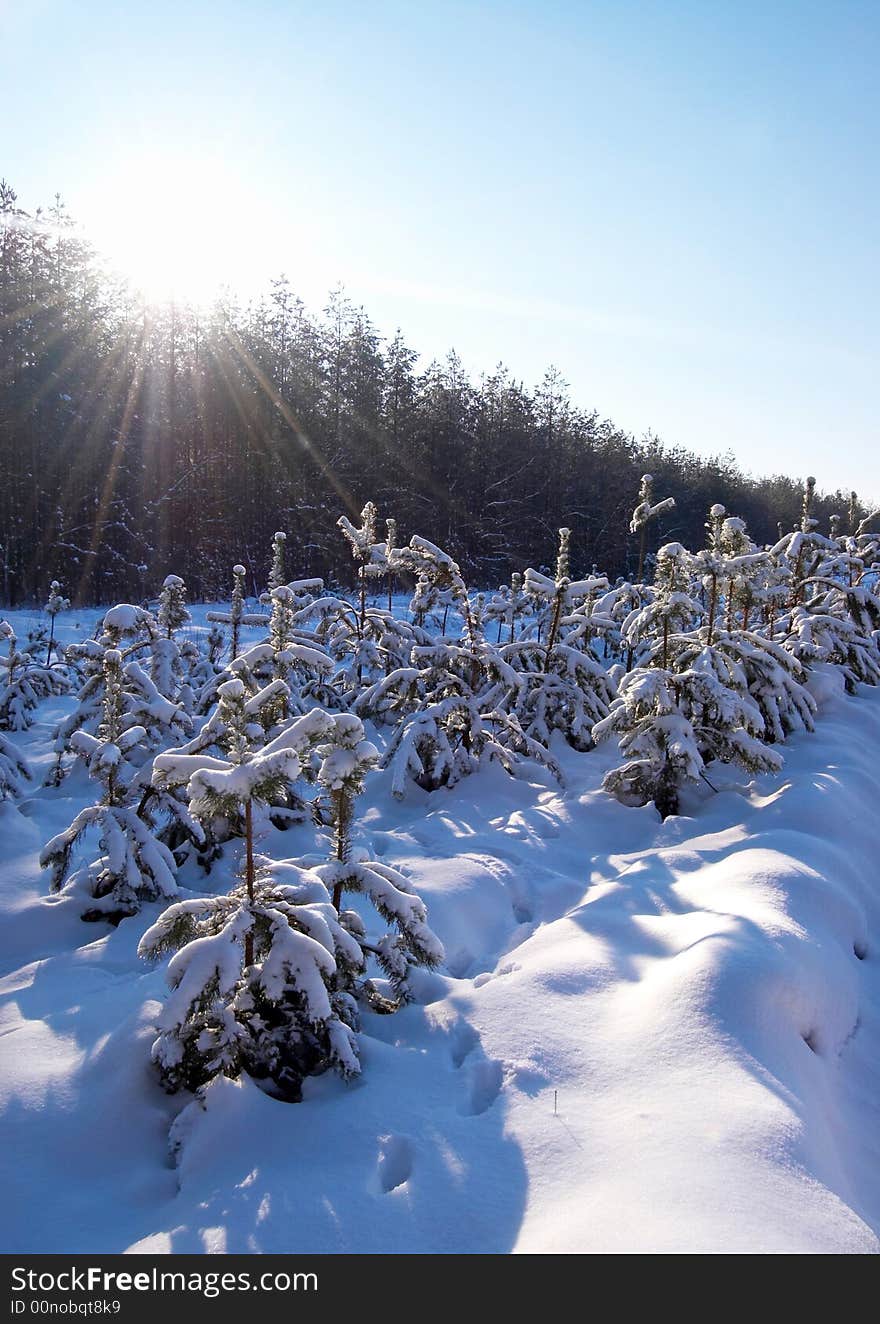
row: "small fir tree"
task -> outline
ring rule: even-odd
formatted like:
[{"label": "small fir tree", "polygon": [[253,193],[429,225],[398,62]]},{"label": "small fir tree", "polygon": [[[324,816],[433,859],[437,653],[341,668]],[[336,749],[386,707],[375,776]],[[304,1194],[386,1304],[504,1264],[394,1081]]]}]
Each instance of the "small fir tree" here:
[{"label": "small fir tree", "polygon": [[53,580],[50,585],[50,590],[45,606],[45,610],[50,620],[50,627],[45,664],[47,668],[51,664],[56,624],[56,618],[61,612],[70,609],[70,600],[61,595],[61,585],[57,580]]},{"label": "small fir tree", "polygon": [[178,903],[170,907],[141,939],[139,954],[150,961],[174,952],[167,971],[171,994],[160,1014],[151,1054],[167,1091],[198,1090],[219,1074],[234,1078],[245,1071],[282,1099],[298,1101],[304,1078],[333,1068],[346,1079],[360,1073],[354,1009],[349,998],[335,990],[340,970],[361,959],[359,949],[336,918],[325,887],[314,874],[287,869],[281,882],[249,855],[243,878],[229,894]]},{"label": "small fir tree", "polygon": [[207,612],[208,621],[228,625],[230,629],[230,660],[234,661],[240,654],[240,630],[245,621],[246,609],[246,569],[242,564],[235,564],[233,568],[233,586],[229,612]]},{"label": "small fir tree", "polygon": [[286,583],[285,559],[286,547],[286,534],[282,531],[277,531],[273,536],[273,543],[272,560],[268,582],[268,590],[269,594]]},{"label": "small fir tree", "polygon": [[[336,522],[348,544],[357,567],[359,598],[358,629],[360,638],[365,637],[367,614],[367,588],[368,568],[374,561],[374,551],[380,551],[376,544],[376,527],[377,511],[373,502],[368,501],[361,512],[361,525],[357,528],[344,515]],[[362,677],[362,667],[358,667],[358,682]]]},{"label": "small fir tree", "polygon": [[[376,766],[378,755],[375,747],[365,737],[362,724],[353,714],[336,715],[328,739],[316,748],[321,761],[317,780],[329,797],[334,831],[333,859],[315,870],[332,892],[332,900],[343,926],[358,943],[366,961],[372,957],[390,981],[391,1000],[369,979],[360,980],[355,966],[350,965],[345,990],[382,1012],[393,1010],[411,996],[410,974],[414,967],[434,967],[444,959],[443,946],[427,925],[427,910],[399,872],[379,862],[360,857],[352,842],[355,798],[363,791],[366,773]],[[364,897],[393,931],[378,935],[369,933],[362,917],[355,911],[341,909],[345,893]]]},{"label": "small fir tree", "polygon": [[0,619],[0,640],[7,644],[7,652],[0,655],[0,730],[22,731],[31,726],[34,714],[40,701],[51,696],[65,694],[71,685],[64,673],[56,667],[40,665],[30,653],[18,649],[15,631],[8,621]]},{"label": "small fir tree", "polygon": [[709,588],[706,626],[695,627],[703,612],[689,592],[691,560],[680,544],[666,544],[657,554],[656,599],[631,618],[626,627],[627,640],[644,648],[640,664],[624,677],[608,715],[592,729],[596,742],[616,734],[627,762],[607,773],[602,785],[625,803],[641,804],[652,800],[663,818],[677,812],[681,787],[703,776],[706,764],[714,760],[737,763],[753,773],[779,769],[782,757],[765,746],[766,726],[759,704],[749,691],[749,680],[743,664],[744,647],[729,647],[727,636],[720,643],[717,636],[717,583],[727,570],[718,543],[724,508],[714,507],[710,513],[709,548],[693,561]]},{"label": "small fir tree", "polygon": [[24,791],[32,776],[28,763],[19,749],[7,736],[0,732],[0,801],[17,799]]},{"label": "small fir tree", "polygon": [[[50,889],[91,898],[82,917],[87,920],[106,919],[114,923],[138,911],[141,902],[176,896],[175,863],[167,848],[155,839],[132,805],[130,789],[136,770],[129,757],[147,737],[142,726],[126,725],[122,662],[119,650],[108,649],[103,658],[104,682],[102,721],[96,736],[79,729],[72,736],[72,745],[101,789],[100,802],[79,812],[68,828],[48,841],[40,856],[41,865],[50,870]],[[95,860],[71,873],[72,853],[79,840],[92,831],[97,834],[102,854]]]},{"label": "small fir tree", "polygon": [[175,632],[192,621],[186,603],[186,590],[184,582],[179,576],[172,574],[165,578],[160,595],[157,617],[158,625],[166,634],[166,638],[170,640]]},{"label": "small fir tree", "polygon": [[646,560],[648,527],[652,521],[675,508],[675,498],[667,498],[655,503],[653,497],[653,476],[647,473],[642,476],[639,494],[639,500],[633,512],[629,527],[631,533],[639,535],[638,565],[635,582],[642,583]]}]

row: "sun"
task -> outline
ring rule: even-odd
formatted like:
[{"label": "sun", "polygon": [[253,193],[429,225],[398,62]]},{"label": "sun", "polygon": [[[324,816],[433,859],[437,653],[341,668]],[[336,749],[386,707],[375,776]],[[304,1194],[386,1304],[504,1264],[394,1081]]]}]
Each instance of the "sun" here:
[{"label": "sun", "polygon": [[96,223],[91,228],[106,263],[149,303],[179,302],[198,305],[210,302],[225,285],[237,289],[248,282],[247,255],[254,237],[247,234],[245,192],[241,183],[221,158],[200,154],[186,155],[158,151],[140,154],[105,175],[96,204]]}]

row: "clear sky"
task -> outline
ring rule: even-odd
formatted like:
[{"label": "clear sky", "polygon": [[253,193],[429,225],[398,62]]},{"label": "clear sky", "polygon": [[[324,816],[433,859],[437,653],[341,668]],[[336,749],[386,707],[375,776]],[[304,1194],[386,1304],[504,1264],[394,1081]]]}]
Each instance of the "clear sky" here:
[{"label": "clear sky", "polygon": [[398,325],[427,358],[455,347],[475,374],[504,361],[517,377],[533,383],[552,362],[569,381],[573,397],[640,435],[647,430],[708,455],[729,449],[754,472],[785,471],[880,498],[878,271],[880,2],[876,0],[513,0],[463,4],[415,0],[244,0],[240,1],[0,0],[0,168],[29,207],[60,191],[74,214],[128,266],[171,224],[189,228],[193,272],[201,260],[245,292],[283,270],[311,306],[339,279],[388,334]]}]

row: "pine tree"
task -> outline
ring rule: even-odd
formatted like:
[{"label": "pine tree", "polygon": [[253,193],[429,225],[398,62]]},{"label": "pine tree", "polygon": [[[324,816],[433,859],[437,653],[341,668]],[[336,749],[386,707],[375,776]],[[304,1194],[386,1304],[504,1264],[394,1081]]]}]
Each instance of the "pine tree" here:
[{"label": "pine tree", "polygon": [[75,755],[74,736],[80,729],[91,735],[96,734],[103,718],[104,689],[106,676],[105,657],[108,650],[124,650],[127,655],[150,646],[160,639],[157,621],[148,610],[129,604],[118,604],[105,613],[97,636],[69,646],[65,654],[71,665],[83,677],[74,710],[58,724],[54,739],[55,762],[46,779],[48,785],[60,785],[69,769],[64,766],[65,755]]},{"label": "pine tree", "polygon": [[50,631],[47,645],[46,662],[47,668],[51,663],[54,640],[56,618],[59,613],[70,608],[70,601],[60,593],[61,586],[58,580],[53,580],[50,585],[50,592],[44,608],[50,619]]},{"label": "pine tree", "polygon": [[856,693],[859,682],[873,685],[880,684],[880,652],[876,638],[862,633],[852,619],[842,611],[824,610],[823,604],[793,607],[787,618],[787,630],[781,645],[793,655],[802,666],[808,668],[819,663],[829,663],[840,668],[848,693]]},{"label": "pine tree", "polygon": [[287,535],[282,531],[277,531],[273,536],[273,549],[272,562],[268,582],[268,590],[269,594],[286,583],[285,560],[286,541]]},{"label": "pine tree", "polygon": [[157,616],[158,626],[166,632],[166,637],[170,640],[174,632],[192,620],[186,605],[186,590],[184,582],[179,576],[171,574],[165,578],[160,595],[160,602]]},{"label": "pine tree", "polygon": [[0,801],[17,798],[25,790],[25,783],[29,782],[32,776],[28,763],[15,744],[0,731]]},{"label": "pine tree", "polygon": [[486,761],[497,761],[513,774],[520,756],[537,759],[561,779],[560,767],[544,747],[524,730],[516,714],[512,697],[521,687],[521,679],[499,650],[486,641],[479,603],[471,602],[459,566],[433,543],[414,535],[408,547],[398,552],[398,564],[431,582],[437,589],[449,593],[462,622],[462,637],[455,641],[445,638],[412,647],[410,665],[398,668],[366,689],[353,704],[357,713],[383,722],[402,715],[385,755],[384,764],[392,769],[392,794],[403,797],[410,779],[427,791],[452,786]]},{"label": "pine tree", "polygon": [[391,615],[393,604],[394,569],[393,571],[394,554],[397,543],[397,522],[392,516],[386,519],[386,538],[384,556],[387,567],[387,589],[388,611]]},{"label": "pine tree", "polygon": [[245,687],[235,679],[222,685],[220,699],[228,758],[176,753],[157,758],[154,777],[161,784],[187,782],[191,813],[206,825],[219,817],[244,819],[244,865],[239,883],[229,895],[173,905],[143,939],[139,951],[147,958],[178,949],[168,969],[172,995],[162,1012],[153,1054],[168,1089],[196,1089],[219,1073],[235,1076],[242,1070],[267,1081],[281,1097],[298,1098],[303,1077],[333,1067],[346,1077],[359,1072],[354,1003],[339,983],[363,967],[360,947],[340,922],[318,873],[276,867],[255,857],[255,806],[268,804],[298,779],[307,752],[334,730],[333,719],[317,709],[290,725],[273,744],[254,750]]},{"label": "pine tree", "polygon": [[240,654],[240,630],[245,621],[246,595],[245,585],[246,569],[242,564],[234,564],[233,569],[233,587],[229,612],[207,612],[207,621],[230,625],[230,660],[234,661]]},{"label": "pine tree", "polygon": [[24,731],[30,726],[39,702],[47,697],[66,693],[71,688],[65,674],[55,667],[39,665],[30,653],[18,649],[15,631],[8,621],[0,619],[0,640],[5,640],[8,646],[5,656],[0,655],[0,730]]},{"label": "pine tree", "polygon": [[[496,706],[513,717],[525,736],[548,748],[554,731],[560,731],[571,746],[583,751],[592,747],[592,727],[607,714],[612,694],[604,669],[592,649],[587,630],[595,592],[601,585],[607,587],[607,578],[573,581],[570,577],[570,530],[559,529],[560,539],[555,581],[531,568],[525,572],[524,587],[527,594],[548,606],[549,614],[546,643],[523,638],[500,648],[501,659],[516,673],[517,683]],[[572,614],[573,605],[587,606],[586,614],[579,617]]]},{"label": "pine tree", "polygon": [[394,618],[392,609],[367,605],[366,580],[385,576],[390,584],[394,574],[409,567],[404,555],[395,547],[396,527],[394,520],[389,521],[388,536],[384,544],[371,543],[368,539],[374,535],[375,516],[369,502],[363,513],[361,529],[357,529],[344,519],[339,522],[357,563],[361,591],[359,607],[355,608],[343,598],[327,594],[310,600],[299,606],[292,620],[303,637],[307,637],[306,626],[311,629],[313,641],[325,649],[336,665],[332,683],[325,695],[312,690],[309,697],[334,707],[347,706],[357,700],[361,686],[406,664],[413,645],[427,643],[430,637],[418,627]]},{"label": "pine tree", "polygon": [[[304,814],[302,803],[292,790],[299,771],[284,776],[284,769],[295,762],[286,751],[278,752],[277,740],[284,737],[286,727],[275,740],[266,742],[267,731],[276,729],[278,709],[289,702],[289,690],[283,681],[277,680],[251,694],[240,675],[220,683],[216,710],[194,739],[177,749],[157,754],[152,767],[152,789],[168,794],[185,787],[189,815],[199,821],[210,850],[201,858],[207,866],[215,854],[214,847],[232,836],[247,836],[248,818],[256,808],[271,807],[273,822],[300,821]],[[253,776],[258,776],[259,790],[245,797],[203,794],[197,772],[225,774],[225,782],[247,785]],[[231,769],[241,764],[244,770],[235,775]],[[269,775],[274,766],[280,770],[275,778]],[[225,784],[221,776],[216,787]]]},{"label": "pine tree", "polygon": [[663,818],[678,812],[681,786],[701,778],[709,761],[736,762],[751,772],[777,771],[782,765],[781,757],[762,743],[763,724],[756,706],[741,689],[731,690],[709,672],[692,670],[675,673],[665,669],[637,668],[625,677],[608,716],[594,728],[593,735],[597,742],[613,733],[620,735],[620,749],[628,761],[606,774],[602,785],[625,804],[643,804],[652,800]]},{"label": "pine tree", "polygon": [[139,954],[149,960],[174,952],[167,970],[171,994],[160,1014],[151,1054],[167,1091],[197,1090],[219,1075],[234,1077],[245,1071],[281,1098],[298,1101],[303,1079],[332,1067],[347,1079],[360,1072],[354,1010],[349,999],[334,990],[341,968],[360,959],[359,949],[339,923],[324,886],[314,874],[289,870],[296,882],[277,882],[267,867],[259,867],[251,855],[242,881],[228,894],[173,904],[141,939]]},{"label": "pine tree", "polygon": [[[42,867],[51,869],[50,889],[91,898],[82,917],[87,920],[106,919],[114,923],[138,911],[141,903],[176,895],[175,862],[166,847],[154,838],[131,804],[130,788],[136,771],[128,756],[144,742],[147,732],[139,725],[126,725],[122,659],[118,650],[108,648],[103,659],[104,684],[101,725],[94,736],[81,729],[71,735],[72,746],[102,790],[100,802],[78,813],[68,828],[48,841],[39,858]],[[71,873],[72,851],[83,836],[96,831],[102,855]]]},{"label": "pine tree", "polygon": [[848,692],[855,692],[858,683],[880,684],[880,598],[874,593],[869,565],[873,561],[880,539],[867,533],[871,517],[857,525],[855,538],[849,538],[842,549],[840,542],[817,535],[813,513],[815,479],[808,479],[804,491],[801,528],[773,548],[773,555],[789,568],[789,611],[774,623],[773,634],[781,633],[780,643],[805,667],[827,662],[840,667]]},{"label": "pine tree", "polygon": [[[373,502],[368,501],[361,512],[361,525],[357,528],[344,516],[340,517],[337,523],[348,543],[357,566],[359,593],[359,603],[358,626],[359,638],[363,639],[366,632],[367,608],[367,586],[368,568],[374,560],[374,550],[379,552],[376,542],[376,525],[377,511]],[[358,683],[362,677],[362,669],[359,665],[358,674]]]},{"label": "pine tree", "polygon": [[[388,999],[370,978],[359,982],[355,966],[350,966],[346,990],[380,1011],[392,1011],[411,995],[410,975],[413,967],[434,967],[444,959],[443,946],[427,925],[427,911],[422,901],[412,892],[402,874],[382,863],[362,858],[352,844],[352,829],[355,799],[363,790],[366,773],[377,765],[377,748],[366,740],[360,719],[347,713],[335,716],[329,738],[316,749],[321,762],[317,780],[329,796],[334,833],[333,860],[315,870],[332,892],[332,900],[342,925],[356,940],[364,954],[364,963],[371,956],[389,979],[393,999]],[[380,936],[368,935],[363,919],[356,911],[341,909],[345,892],[365,897],[383,920],[395,929]]]},{"label": "pine tree", "polygon": [[635,652],[634,643],[625,641],[624,632],[632,616],[653,602],[656,596],[653,586],[621,580],[596,600],[593,614],[602,624],[597,630],[603,639],[607,656],[617,659],[608,673],[613,685],[616,678],[632,669]]},{"label": "pine tree", "polygon": [[815,491],[815,478],[811,476],[806,479],[803,492],[799,527],[779,540],[772,550],[773,557],[787,568],[789,579],[789,606],[796,607],[804,603],[806,583],[826,554],[835,550],[833,541],[815,532],[819,521],[814,517]]},{"label": "pine tree", "polygon": [[[298,607],[296,594],[290,585],[282,585],[267,596],[272,608],[268,617],[263,619],[268,626],[268,638],[244,651],[228,668],[228,672],[242,679],[252,695],[273,681],[284,682],[285,690],[280,692],[274,719],[276,724],[290,713],[303,713],[316,701],[333,707],[339,701],[334,685],[334,662],[319,636],[301,627],[312,606]],[[320,610],[320,599],[314,610]]]},{"label": "pine tree", "polygon": [[639,493],[639,501],[633,512],[630,523],[630,533],[639,534],[639,552],[636,582],[641,583],[643,577],[646,559],[648,526],[652,521],[675,508],[675,498],[667,498],[655,503],[653,499],[653,477],[649,472],[642,475]]},{"label": "pine tree", "polygon": [[711,589],[726,570],[717,546],[723,508],[715,506],[710,513],[710,546],[693,561],[710,585],[706,626],[693,629],[703,612],[689,593],[689,557],[680,544],[667,544],[657,552],[656,599],[631,618],[624,633],[632,645],[642,644],[645,650],[638,666],[624,677],[609,713],[591,732],[597,742],[616,733],[627,762],[605,775],[603,786],[626,804],[643,804],[652,800],[663,818],[678,812],[680,788],[703,777],[705,765],[713,760],[736,763],[753,773],[780,769],[782,758],[763,743],[767,730],[759,705],[749,690],[749,679],[742,664],[746,648],[729,647],[727,637],[719,644],[716,625],[718,602]]}]

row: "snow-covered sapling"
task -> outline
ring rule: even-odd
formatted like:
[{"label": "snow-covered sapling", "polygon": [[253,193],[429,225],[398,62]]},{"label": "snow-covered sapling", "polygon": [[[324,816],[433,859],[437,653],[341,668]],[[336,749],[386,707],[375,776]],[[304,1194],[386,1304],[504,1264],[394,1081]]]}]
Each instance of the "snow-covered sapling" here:
[{"label": "snow-covered sapling", "polygon": [[832,540],[816,532],[818,522],[813,514],[815,498],[815,477],[809,476],[805,482],[799,527],[781,539],[771,551],[772,556],[787,568],[789,583],[789,604],[792,608],[804,603],[806,592],[806,582],[816,569],[825,555],[836,550]]},{"label": "snow-covered sapling", "polygon": [[[366,773],[376,766],[378,755],[375,746],[366,739],[360,719],[350,714],[335,715],[330,737],[316,748],[321,761],[317,780],[329,796],[334,832],[333,859],[315,870],[332,891],[332,899],[343,926],[356,940],[366,956],[372,956],[389,979],[394,1000],[389,1000],[370,979],[359,983],[353,976],[349,979],[348,990],[381,1011],[393,1010],[410,995],[409,975],[413,966],[434,967],[445,957],[442,945],[427,925],[427,910],[399,872],[379,862],[364,858],[353,848],[352,831],[355,798],[363,791]],[[365,897],[394,931],[380,936],[368,934],[362,917],[354,911],[341,909],[345,892]]]},{"label": "snow-covered sapling", "polygon": [[268,590],[269,594],[286,583],[285,559],[286,541],[287,534],[282,531],[276,531],[273,536],[273,544],[272,561],[268,581]]},{"label": "snow-covered sapling", "polygon": [[56,667],[40,665],[30,653],[18,649],[15,631],[8,621],[0,619],[0,643],[7,643],[6,654],[0,654],[0,729],[22,731],[30,726],[39,701],[49,696],[66,693],[71,688],[65,673]]},{"label": "snow-covered sapling", "polygon": [[167,1091],[198,1090],[218,1074],[236,1078],[243,1070],[266,1084],[273,1094],[290,1101],[300,1100],[302,1081],[331,1067],[347,1078],[360,1073],[355,1008],[350,996],[336,989],[341,969],[359,968],[362,958],[357,944],[339,923],[324,886],[315,874],[289,866],[271,866],[248,857],[245,876],[229,894],[180,902],[168,908],[141,940],[138,954],[152,960],[173,952],[167,974],[171,993],[159,1016],[152,1056]]},{"label": "snow-covered sapling", "polygon": [[258,860],[255,854],[254,805],[268,803],[301,774],[301,757],[334,731],[334,719],[317,709],[289,725],[275,742],[257,751],[251,749],[246,693],[240,681],[232,680],[221,686],[228,756],[225,760],[203,755],[170,754],[156,759],[155,779],[177,782],[187,779],[191,813],[205,823],[218,816],[242,816],[245,824],[244,860],[239,884],[229,895],[173,905],[141,941],[140,954],[150,958],[178,948],[168,970],[173,993],[162,1013],[153,1053],[168,1089],[197,1088],[218,1073],[234,1076],[244,1069],[258,1078],[268,1078],[283,1097],[298,1098],[302,1078],[332,1066],[346,1076],[358,1073],[355,1008],[350,994],[340,986],[364,968],[359,944],[338,919],[325,885],[315,873]]},{"label": "snow-covered sapling", "polygon": [[642,476],[639,494],[639,500],[633,512],[629,526],[631,534],[639,533],[639,552],[636,582],[641,584],[644,572],[647,544],[648,527],[651,521],[675,508],[675,498],[667,498],[655,503],[653,499],[653,476],[647,473]]},{"label": "snow-covered sapling", "polygon": [[[365,633],[367,609],[367,581],[368,567],[373,560],[376,541],[376,525],[377,511],[374,503],[368,500],[361,513],[361,524],[356,528],[347,517],[343,516],[336,521],[348,543],[357,568],[359,591],[359,635],[362,639]],[[358,680],[361,681],[361,670],[359,666]]]},{"label": "snow-covered sapling", "polygon": [[160,595],[157,619],[160,628],[166,632],[166,638],[171,639],[174,632],[192,620],[186,604],[186,589],[183,579],[172,573],[165,578]]},{"label": "snow-covered sapling", "polygon": [[17,798],[25,788],[25,783],[31,781],[31,773],[28,763],[16,745],[0,731],[0,801]]},{"label": "snow-covered sapling", "polygon": [[46,666],[50,666],[54,642],[56,618],[61,612],[70,608],[70,600],[61,594],[61,585],[57,580],[53,580],[50,585],[49,595],[45,605],[45,610],[50,619],[50,628],[46,659]]},{"label": "snow-covered sapling", "polygon": [[586,632],[570,612],[573,603],[591,601],[596,587],[608,585],[605,577],[573,582],[569,577],[570,531],[566,527],[559,530],[560,539],[555,581],[531,568],[526,571],[524,584],[527,594],[550,607],[546,644],[524,638],[500,647],[501,660],[515,672],[516,682],[495,706],[512,716],[525,736],[548,748],[553,731],[560,731],[571,746],[582,751],[592,747],[591,727],[607,714],[612,695],[605,670],[593,652]]},{"label": "snow-covered sapling", "polygon": [[639,667],[624,677],[609,715],[592,730],[597,742],[613,733],[620,736],[620,749],[628,761],[607,773],[602,785],[624,803],[640,805],[652,800],[663,818],[678,812],[681,786],[703,777],[705,765],[714,759],[739,764],[751,772],[777,771],[782,765],[781,756],[763,744],[764,724],[756,703],[742,690],[730,689],[709,672],[695,669],[681,672]]},{"label": "snow-covered sapling", "polygon": [[[88,895],[92,900],[83,914],[84,919],[107,919],[114,923],[138,910],[141,902],[176,896],[175,861],[166,847],[155,838],[130,801],[130,787],[136,771],[128,756],[143,743],[147,734],[140,725],[126,725],[122,659],[118,650],[108,649],[103,657],[104,685],[101,724],[95,736],[81,729],[73,733],[70,743],[102,790],[99,804],[82,809],[67,829],[48,841],[41,854],[39,863],[51,873],[50,889]],[[101,855],[95,860],[71,873],[73,847],[91,830],[97,831]]]},{"label": "snow-covered sapling", "polygon": [[386,531],[385,558],[387,566],[387,590],[388,612],[392,613],[393,603],[394,565],[394,555],[397,544],[397,522],[392,516],[386,519]]},{"label": "snow-covered sapling", "polygon": [[217,711],[194,740],[178,749],[156,755],[152,769],[152,787],[164,791],[186,786],[191,816],[198,821],[211,840],[223,841],[232,835],[243,835],[253,843],[253,806],[289,806],[291,784],[299,774],[299,762],[289,749],[279,749],[276,742],[265,743],[265,722],[272,725],[279,703],[290,697],[285,683],[277,680],[252,696],[241,678],[235,677],[219,685]]},{"label": "snow-covered sapling", "polygon": [[230,660],[235,660],[240,654],[240,631],[245,618],[246,596],[245,580],[246,570],[242,564],[235,564],[233,568],[233,586],[229,612],[207,612],[207,621],[230,625]]},{"label": "snow-covered sapling", "polygon": [[[628,762],[605,775],[604,787],[625,803],[642,804],[652,800],[663,817],[677,812],[680,787],[703,776],[705,765],[712,760],[737,763],[752,772],[776,770],[782,765],[781,757],[763,743],[767,728],[759,704],[749,691],[741,650],[726,647],[729,635],[719,644],[714,641],[714,624],[692,629],[702,610],[689,593],[690,559],[680,544],[667,544],[658,551],[655,600],[633,615],[625,628],[625,638],[634,645],[642,643],[646,651],[639,666],[625,676],[609,713],[591,732],[597,742],[615,733]],[[700,556],[699,567],[717,578],[723,568],[712,549],[710,557]],[[809,700],[804,691],[805,713],[809,715]]]},{"label": "snow-covered sapling", "polygon": [[392,768],[392,794],[403,797],[410,779],[427,791],[452,785],[486,761],[498,761],[513,774],[520,755],[540,760],[557,776],[561,774],[554,758],[524,730],[511,706],[511,695],[519,690],[520,680],[514,667],[504,660],[503,651],[485,641],[479,602],[471,602],[459,567],[445,552],[416,534],[398,554],[397,563],[454,601],[463,626],[462,637],[455,641],[446,638],[413,646],[409,666],[400,666],[365,690],[354,702],[358,715],[385,721],[404,715],[385,754],[384,765]]}]

